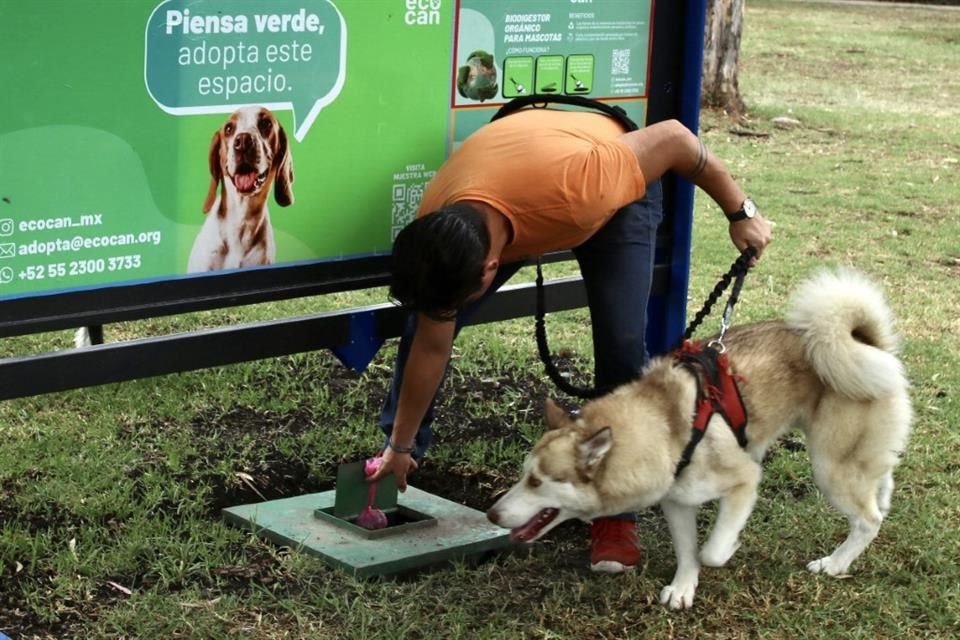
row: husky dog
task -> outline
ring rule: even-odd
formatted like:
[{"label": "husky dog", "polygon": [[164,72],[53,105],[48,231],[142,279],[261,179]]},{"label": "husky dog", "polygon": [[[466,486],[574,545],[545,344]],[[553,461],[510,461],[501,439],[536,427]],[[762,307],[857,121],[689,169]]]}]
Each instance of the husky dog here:
[{"label": "husky dog", "polygon": [[[849,519],[849,535],[831,554],[808,563],[809,571],[842,576],[877,534],[891,503],[893,472],[908,438],[912,413],[904,367],[897,356],[892,314],[879,288],[860,273],[850,270],[822,271],[805,282],[795,294],[785,321],[770,321],[734,327],[724,338],[721,365],[731,367],[746,420],[739,433],[716,412],[696,434],[695,411],[706,395],[717,391],[675,355],[654,358],[641,378],[583,406],[579,414],[569,415],[549,399],[545,411],[549,428],[526,459],[521,480],[488,510],[489,521],[511,530],[513,539],[528,542],[538,539],[562,521],[575,518],[585,521],[660,504],[671,534],[678,566],[672,581],[660,594],[660,601],[674,610],[692,606],[701,565],[722,567],[738,549],[739,535],[755,505],[765,451],[792,427],[804,432],[816,482],[828,501]],[[719,499],[718,515],[712,532],[697,555],[696,517],[699,504]]]}]

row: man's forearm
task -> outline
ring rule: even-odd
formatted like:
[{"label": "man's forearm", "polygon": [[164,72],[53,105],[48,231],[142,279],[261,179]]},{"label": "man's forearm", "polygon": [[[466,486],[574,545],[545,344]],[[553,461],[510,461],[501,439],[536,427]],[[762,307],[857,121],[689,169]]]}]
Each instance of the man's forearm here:
[{"label": "man's forearm", "polygon": [[427,370],[423,367],[412,366],[413,362],[408,361],[400,394],[391,438],[391,442],[401,447],[413,446],[418,429],[429,408],[430,404],[438,389],[443,376],[444,367],[440,367],[439,371]]},{"label": "man's forearm", "polygon": [[731,213],[738,210],[747,196],[733,179],[723,162],[708,150],[704,144],[699,139],[694,137],[697,149],[697,162],[689,172],[679,171],[711,197],[725,213]]},{"label": "man's forearm", "polygon": [[453,340],[454,322],[437,323],[421,318],[404,368],[403,377],[393,429],[392,442],[401,447],[412,446],[417,432],[441,383],[449,358]]}]

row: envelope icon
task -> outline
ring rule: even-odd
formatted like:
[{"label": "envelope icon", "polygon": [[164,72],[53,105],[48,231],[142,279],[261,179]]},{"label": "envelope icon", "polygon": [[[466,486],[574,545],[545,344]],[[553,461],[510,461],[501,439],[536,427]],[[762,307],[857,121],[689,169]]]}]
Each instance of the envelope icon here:
[{"label": "envelope icon", "polygon": [[15,243],[2,243],[0,246],[0,259],[14,258],[16,254],[16,247]]}]

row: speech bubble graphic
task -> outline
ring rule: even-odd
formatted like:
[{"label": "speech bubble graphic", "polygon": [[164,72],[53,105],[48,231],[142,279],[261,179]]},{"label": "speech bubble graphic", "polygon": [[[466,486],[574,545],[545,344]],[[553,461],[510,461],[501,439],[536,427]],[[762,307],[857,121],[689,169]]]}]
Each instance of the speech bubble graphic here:
[{"label": "speech bubble graphic", "polygon": [[173,115],[229,113],[244,105],[260,105],[273,110],[292,110],[295,138],[301,142],[321,110],[335,100],[345,82],[347,29],[343,16],[331,0],[165,0],[154,9],[147,22],[145,38],[145,81],[148,93],[160,108]]}]

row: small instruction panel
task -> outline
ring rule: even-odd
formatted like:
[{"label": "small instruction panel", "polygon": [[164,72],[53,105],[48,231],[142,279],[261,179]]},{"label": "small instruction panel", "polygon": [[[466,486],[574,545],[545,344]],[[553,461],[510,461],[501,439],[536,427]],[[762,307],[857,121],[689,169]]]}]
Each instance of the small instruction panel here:
[{"label": "small instruction panel", "polygon": [[497,99],[509,99],[532,93],[578,95],[602,99],[646,97],[651,23],[651,0],[529,0],[509,2],[486,0],[462,0],[458,16],[457,71],[457,93],[455,104],[459,106],[474,105]]}]

